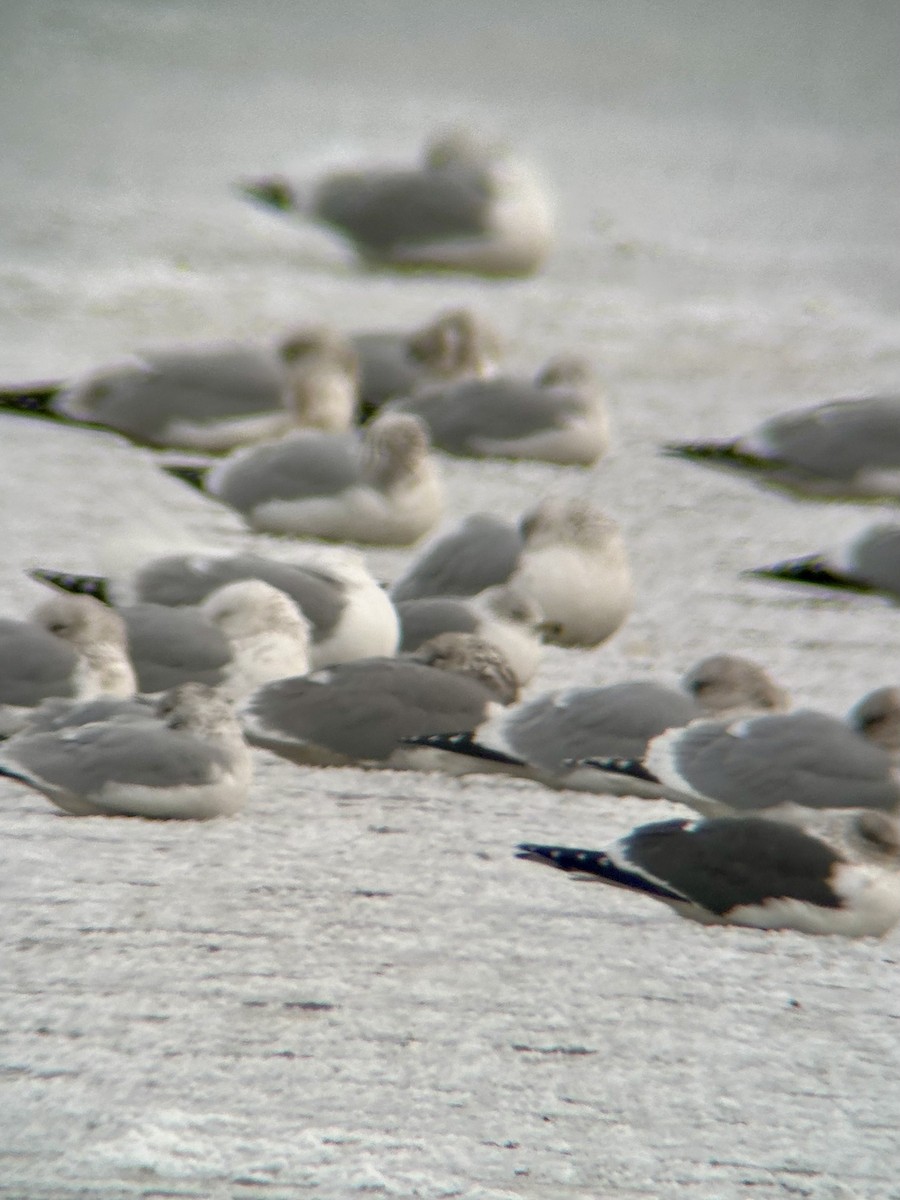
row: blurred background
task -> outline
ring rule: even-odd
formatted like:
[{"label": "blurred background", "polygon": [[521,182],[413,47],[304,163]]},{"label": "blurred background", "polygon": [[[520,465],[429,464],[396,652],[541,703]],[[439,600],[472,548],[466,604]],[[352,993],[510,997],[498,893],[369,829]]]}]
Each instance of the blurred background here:
[{"label": "blurred background", "polygon": [[[785,384],[820,389],[848,354],[860,384],[874,383],[881,354],[897,362],[896,301],[900,268],[896,142],[900,111],[895,58],[900,19],[894,0],[758,2],[735,0],[565,0],[552,6],[527,0],[284,2],[141,0],[5,0],[0,15],[0,131],[4,168],[0,215],[0,376],[66,373],[140,344],[180,338],[261,332],[309,317],[333,319],[346,326],[407,321],[439,305],[474,300],[512,335],[513,346],[592,339],[620,381],[652,369],[671,382],[675,374],[755,375],[759,357],[779,356]],[[337,240],[310,226],[289,224],[245,204],[232,186],[240,176],[280,170],[302,175],[348,161],[408,161],[431,130],[459,122],[506,139],[540,166],[560,205],[560,246],[544,274],[532,282],[488,285],[464,280],[401,280],[361,274]]]}]

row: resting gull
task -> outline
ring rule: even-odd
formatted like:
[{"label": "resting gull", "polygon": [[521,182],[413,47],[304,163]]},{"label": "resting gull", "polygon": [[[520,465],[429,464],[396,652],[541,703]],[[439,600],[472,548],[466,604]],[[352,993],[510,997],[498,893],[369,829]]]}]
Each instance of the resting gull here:
[{"label": "resting gull", "polygon": [[629,616],[633,598],[632,578],[627,551],[617,523],[584,500],[551,497],[544,499],[520,519],[523,549],[509,582],[530,594],[544,613],[544,639],[564,646],[596,646],[611,637]]},{"label": "resting gull", "polygon": [[368,265],[401,269],[453,270],[495,276],[530,275],[542,265],[553,242],[553,211],[547,193],[531,166],[504,149],[493,146],[462,130],[439,133],[426,145],[422,164],[405,168],[378,168],[337,171],[313,183],[293,183],[283,175],[242,182],[242,192],[268,207],[313,219],[343,235]]},{"label": "resting gull", "polygon": [[668,730],[650,741],[644,755],[637,759],[605,757],[587,762],[603,772],[625,775],[659,787],[659,795],[692,807],[706,816],[767,814],[805,821],[811,810],[858,807],[893,812],[900,808],[900,783],[894,778],[892,757],[900,745],[900,689],[881,688],[865,696],[851,711],[846,722],[811,709],[728,720],[699,721],[682,728]]},{"label": "resting gull", "polygon": [[519,845],[517,857],[543,863],[573,874],[577,878],[611,884],[661,900],[682,917],[708,925],[732,925],[771,930],[791,930],[811,934],[837,934],[850,937],[883,936],[900,920],[900,836],[895,822],[879,813],[859,813],[847,818],[837,845],[789,825],[756,817],[666,821],[640,826],[602,851],[529,843]]},{"label": "resting gull", "polygon": [[775,416],[748,434],[732,440],[677,443],[666,446],[666,453],[703,464],[721,467],[753,476],[756,481],[804,497],[841,500],[896,501],[900,495],[900,396],[878,396],[855,399],[840,399]]},{"label": "resting gull", "polygon": [[414,416],[385,413],[376,418],[360,433],[334,434],[303,432],[237,451],[207,469],[167,465],[167,471],[200,487],[207,494],[236,509],[255,530],[277,534],[384,545],[408,545],[429,531],[439,518],[443,504],[442,489],[424,425]]},{"label": "resting gull", "polygon": [[629,614],[633,597],[632,579],[627,551],[617,523],[583,499],[548,496],[523,515],[517,525],[489,514],[473,514],[430,544],[390,590],[395,601],[434,595],[473,595],[497,584],[509,583],[531,597],[545,615],[542,630],[545,640],[566,646],[596,646],[613,635]]},{"label": "resting gull", "polygon": [[74,815],[116,815],[168,819],[204,819],[236,812],[245,805],[252,774],[251,755],[229,703],[206,685],[189,682],[163,694],[154,713],[66,726],[53,732],[22,732],[7,743],[0,753],[0,773],[40,791],[61,809]]},{"label": "resting gull", "polygon": [[715,714],[774,711],[787,706],[787,696],[758,665],[738,656],[719,654],[704,658],[685,674],[680,691],[648,680],[630,680],[605,686],[569,688],[548,692],[494,715],[479,729],[422,738],[415,742],[449,752],[445,769],[451,773],[499,772],[537,780],[548,786],[613,794],[660,796],[660,784],[603,772],[579,764],[591,755],[638,760],[646,751],[648,742],[668,729],[685,727],[692,721]]},{"label": "resting gull", "polygon": [[128,657],[126,629],[121,617],[90,596],[57,596],[38,605],[28,622],[0,617],[0,733],[7,734],[21,727],[34,707],[50,696],[86,699],[97,695],[130,696],[136,691],[136,680]]},{"label": "resting gull", "polygon": [[426,385],[471,377],[484,377],[493,374],[500,356],[500,342],[493,330],[467,308],[447,310],[425,326],[410,333],[378,331],[355,334],[352,339],[360,364],[360,397],[363,414],[369,416],[389,400],[409,395]]},{"label": "resting gull", "polygon": [[581,356],[567,355],[551,359],[532,381],[506,376],[433,385],[392,403],[389,410],[415,414],[427,424],[434,447],[455,455],[539,460],[564,465],[592,466],[605,454],[609,443],[609,424],[604,394],[591,365]]},{"label": "resting gull", "polygon": [[302,678],[284,679],[263,686],[239,706],[239,717],[249,741],[298,763],[310,765],[337,765],[355,763],[371,766],[430,769],[431,752],[403,745],[401,739],[463,724],[478,725],[498,703],[510,703],[517,694],[517,683],[499,651],[472,634],[445,634],[422,647],[415,656],[363,659],[319,671]]},{"label": "resting gull", "polygon": [[440,534],[425,546],[419,556],[391,588],[391,596],[395,602],[428,597],[473,596],[493,586],[504,584],[516,570],[523,548],[523,539],[520,529],[508,520],[488,513],[475,513],[465,518],[451,529]]},{"label": "resting gull", "polygon": [[313,327],[295,330],[270,347],[232,342],[144,351],[86,373],[68,383],[32,392],[6,389],[0,396],[0,408],[118,432],[139,444],[219,453],[274,437],[300,427],[340,433],[354,424],[358,406],[358,363],[351,342],[330,329]]},{"label": "resting gull", "polygon": [[541,656],[543,612],[528,595],[512,585],[501,585],[486,590],[471,598],[457,597],[428,597],[399,602],[397,608],[401,629],[400,651],[413,652],[424,643],[445,632],[473,633],[494,645],[501,651],[521,686],[529,683],[538,668]]},{"label": "resting gull", "polygon": [[[302,562],[288,562],[251,553],[227,554],[198,553],[169,555],[145,561],[130,577],[119,580],[48,570],[33,571],[34,577],[68,591],[94,595],[110,603],[181,607],[201,604],[216,588],[234,581],[260,579],[288,595],[311,626],[310,664],[316,668],[361,657],[394,654],[399,642],[399,624],[395,606],[356,552],[341,548],[309,552]],[[223,655],[228,655],[221,633],[213,638]],[[196,614],[191,613],[187,621],[196,622]]]},{"label": "resting gull", "polygon": [[900,526],[893,524],[878,524],[866,529],[848,544],[834,552],[816,553],[787,560],[745,572],[751,576],[849,591],[882,594],[894,600],[900,599]]}]

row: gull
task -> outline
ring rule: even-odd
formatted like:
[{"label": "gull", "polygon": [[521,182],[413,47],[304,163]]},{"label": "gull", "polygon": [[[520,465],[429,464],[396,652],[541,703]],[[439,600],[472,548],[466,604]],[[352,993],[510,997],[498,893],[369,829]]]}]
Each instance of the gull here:
[{"label": "gull", "polygon": [[619,629],[631,611],[634,592],[627,550],[617,523],[585,500],[550,497],[543,500],[519,520],[524,547],[509,582],[531,596],[544,613],[544,638],[559,645],[591,647],[603,643]]},{"label": "gull", "polygon": [[413,413],[427,424],[434,447],[455,455],[537,460],[564,465],[592,466],[605,454],[609,444],[609,424],[604,393],[589,362],[578,355],[560,355],[550,360],[532,381],[506,376],[432,385],[390,404],[389,411]]},{"label": "gull", "polygon": [[707,925],[731,925],[770,930],[793,930],[810,934],[836,934],[849,937],[884,936],[900,919],[900,839],[896,822],[877,812],[849,815],[837,845],[787,824],[758,817],[665,821],[641,826],[601,851],[531,843],[520,844],[517,856],[568,871],[576,878],[597,881],[647,895],[668,905],[680,916]]},{"label": "gull", "polygon": [[443,311],[426,325],[409,333],[380,331],[353,334],[352,342],[360,364],[360,398],[363,415],[367,418],[390,400],[409,395],[430,384],[474,377],[486,377],[494,374],[500,355],[500,340],[496,333],[470,310],[462,308]]},{"label": "gull", "polygon": [[117,610],[127,629],[129,654],[141,694],[125,699],[105,695],[95,699],[47,699],[29,715],[25,727],[29,732],[46,731],[92,722],[152,715],[156,695],[186,682],[199,682],[211,687],[232,703],[270,680],[305,673],[309,668],[309,623],[286,594],[260,580],[253,579],[227,584],[210,593],[201,605],[193,608],[140,603]]},{"label": "gull", "polygon": [[[310,626],[288,595],[261,580],[251,579],[226,584],[212,592],[199,607],[201,614],[226,637],[230,652],[223,679],[216,690],[233,702],[250,693],[263,684],[275,679],[304,674],[309,668]],[[163,609],[168,612],[180,611],[175,609]]]},{"label": "gull", "polygon": [[525,686],[536,673],[541,657],[543,613],[535,602],[519,588],[509,585],[500,585],[483,591],[474,597],[427,597],[400,602],[396,605],[401,628],[400,651],[413,652],[424,643],[445,632],[473,633],[497,647],[508,663],[520,686]]},{"label": "gull", "polygon": [[336,434],[301,432],[237,451],[206,469],[170,465],[165,468],[239,512],[253,529],[264,532],[308,538],[386,545],[408,545],[427,533],[440,517],[443,501],[442,487],[429,451],[428,435],[422,423],[413,416],[385,413],[373,420],[361,433]]},{"label": "gull", "polygon": [[900,525],[883,523],[867,528],[848,544],[834,552],[821,552],[790,559],[748,571],[747,575],[855,592],[882,594],[894,600],[900,599]]},{"label": "gull", "polygon": [[329,328],[310,327],[292,331],[271,347],[229,342],[144,351],[92,370],[71,381],[36,391],[6,389],[0,396],[0,409],[49,417],[67,423],[114,431],[141,445],[220,453],[275,437],[300,427],[338,433],[352,427],[358,408],[359,367],[352,343]]},{"label": "gull", "polygon": [[148,348],[68,380],[33,382],[0,388],[0,410],[115,430],[141,444],[217,453],[280,434],[301,425],[333,432],[349,428],[359,410],[366,418],[391,398],[408,395],[422,385],[494,373],[500,354],[500,339],[485,321],[466,308],[447,310],[413,331],[374,330],[342,335],[320,326],[298,327],[279,336],[270,344],[236,340]]},{"label": "gull", "polygon": [[683,728],[671,729],[650,740],[645,753],[637,759],[606,757],[587,760],[587,764],[605,773],[634,777],[662,797],[688,805],[706,816],[769,814],[803,822],[814,810],[857,807],[892,812],[900,809],[900,786],[893,774],[893,757],[900,746],[900,689],[882,687],[861,698],[844,721],[813,710],[743,717],[736,720],[696,721]]},{"label": "gull", "polygon": [[513,524],[489,514],[474,514],[426,547],[421,556],[393,586],[390,593],[396,601],[431,595],[472,595],[494,585],[508,582],[532,598],[545,615],[542,630],[545,640],[566,646],[596,646],[614,634],[630,613],[633,596],[632,578],[627,551],[617,523],[584,499],[547,496]]},{"label": "gull", "polygon": [[136,682],[127,649],[127,633],[121,617],[90,596],[59,596],[41,603],[34,611],[29,622],[0,617],[0,735],[13,732],[24,724],[31,710],[49,696],[85,699],[101,695],[124,697],[135,694]]},{"label": "gull", "polygon": [[341,765],[350,763],[381,767],[430,769],[430,752],[402,744],[402,739],[465,723],[475,725],[484,720],[497,704],[512,702],[518,692],[517,682],[497,648],[471,634],[444,634],[425,645],[414,656],[363,659],[318,671],[301,678],[279,680],[261,687],[239,706],[238,715],[248,741],[302,765]]},{"label": "gull", "polygon": [[[259,579],[289,596],[310,626],[310,664],[316,668],[361,657],[395,654],[399,640],[399,622],[395,607],[357,553],[342,547],[306,551],[302,561],[285,561],[248,552],[235,554],[202,552],[168,555],[146,560],[128,577],[116,579],[44,569],[31,572],[33,577],[67,591],[92,595],[127,609],[143,604],[180,609],[201,604],[216,588],[235,581]],[[212,638],[223,657],[228,653],[220,633]],[[186,621],[196,624],[197,615],[189,608]]]},{"label": "gull", "polygon": [[854,501],[896,501],[900,495],[900,395],[835,400],[775,416],[748,434],[731,440],[676,443],[665,446],[665,453],[707,465],[721,467],[751,476],[758,482],[806,498]]},{"label": "gull", "polygon": [[478,729],[414,739],[414,743],[449,752],[444,769],[453,774],[497,772],[536,780],[549,787],[656,798],[660,795],[659,784],[599,771],[580,764],[592,754],[631,760],[641,758],[651,740],[670,728],[681,728],[700,718],[727,713],[773,711],[787,706],[787,696],[760,666],[739,656],[721,654],[705,657],[686,673],[678,690],[647,680],[631,680],[604,686],[568,688],[547,692],[494,715]]},{"label": "gull", "polygon": [[43,732],[24,731],[7,742],[0,753],[0,774],[42,792],[54,805],[75,816],[113,815],[168,819],[206,819],[239,811],[246,802],[252,775],[251,755],[227,700],[202,683],[185,683],[163,695],[151,715],[118,716]]},{"label": "gull", "polygon": [[507,150],[491,145],[462,129],[441,132],[427,143],[421,163],[405,168],[384,167],[333,172],[314,182],[294,183],[280,175],[242,182],[241,189],[248,197],[275,210],[297,214],[323,224],[344,237],[366,265],[399,269],[452,270],[486,275],[511,276],[532,274],[542,265],[553,243],[553,211],[547,192],[532,168]]},{"label": "gull", "polygon": [[518,564],[523,548],[521,529],[509,521],[489,513],[474,513],[426,544],[419,556],[389,590],[395,602],[431,597],[473,596],[493,586],[506,583]]}]

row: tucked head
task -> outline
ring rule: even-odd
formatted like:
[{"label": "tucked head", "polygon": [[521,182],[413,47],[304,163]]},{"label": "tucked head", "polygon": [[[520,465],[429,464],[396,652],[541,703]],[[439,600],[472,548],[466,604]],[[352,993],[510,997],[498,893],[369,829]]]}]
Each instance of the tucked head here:
[{"label": "tucked head", "polygon": [[785,709],[790,706],[787,693],[775,683],[763,669],[751,661],[738,656],[719,654],[704,658],[688,671],[681,681],[683,689],[695,698],[700,706],[712,715],[734,710],[772,711]]},{"label": "tucked head", "polygon": [[557,355],[550,359],[536,376],[536,382],[540,387],[581,388],[596,384],[596,374],[590,362],[584,357],[574,354]]},{"label": "tucked head", "polygon": [[278,342],[276,351],[284,364],[291,366],[325,357],[330,360],[340,360],[350,367],[356,368],[356,356],[352,346],[340,333],[326,326],[309,326],[293,330]]},{"label": "tucked head", "polygon": [[424,643],[414,654],[415,658],[429,666],[465,675],[483,684],[495,697],[499,703],[508,704],[514,702],[518,694],[518,681],[500,650],[490,642],[474,634],[453,632],[441,634]]},{"label": "tucked head", "polygon": [[162,694],[156,705],[156,714],[170,729],[202,735],[215,735],[224,732],[240,732],[230,703],[214,688],[198,682],[186,682]]},{"label": "tucked head", "polygon": [[584,499],[578,498],[547,497],[522,516],[518,525],[527,547],[548,546],[562,542],[595,552],[601,550],[614,539],[621,538],[618,524]]},{"label": "tucked head", "polygon": [[479,606],[497,618],[536,632],[540,627],[545,617],[539,605],[525,589],[515,584],[503,584],[486,589],[477,595],[476,600]]},{"label": "tucked head", "polygon": [[854,705],[847,717],[848,723],[855,728],[864,736],[887,751],[893,753],[900,750],[900,689],[893,687],[884,687],[870,692]]},{"label": "tucked head", "polygon": [[277,352],[282,362],[287,386],[285,401],[299,425],[331,432],[342,432],[354,422],[358,405],[359,365],[357,356],[351,343],[338,332],[326,327],[310,327],[293,331],[278,344]]},{"label": "tucked head", "polygon": [[279,589],[257,579],[249,579],[228,584],[213,591],[200,606],[202,611],[211,622],[219,627],[228,639],[250,638],[273,632],[290,632],[309,643],[309,624],[299,611],[292,599]]},{"label": "tucked head", "polygon": [[814,832],[832,845],[850,861],[873,865],[895,871],[900,870],[900,826],[897,815],[868,809],[823,812],[815,823]]},{"label": "tucked head", "polygon": [[499,340],[493,331],[481,324],[468,309],[456,309],[442,314],[426,327],[411,336],[408,345],[409,356],[436,375],[447,378],[485,373],[498,359],[500,352]]},{"label": "tucked head", "polygon": [[33,611],[32,620],[47,631],[82,652],[98,645],[111,645],[123,651],[127,648],[127,634],[123,620],[114,610],[92,597],[85,595],[59,595],[43,602]]},{"label": "tucked head", "polygon": [[432,170],[441,170],[458,166],[480,167],[488,165],[494,156],[492,149],[485,141],[469,130],[458,127],[440,131],[426,142],[424,157],[426,167]]},{"label": "tucked head", "polygon": [[386,413],[373,420],[366,428],[364,434],[365,471],[368,478],[378,487],[385,488],[415,474],[428,456],[430,445],[427,429],[420,419],[410,414]]}]

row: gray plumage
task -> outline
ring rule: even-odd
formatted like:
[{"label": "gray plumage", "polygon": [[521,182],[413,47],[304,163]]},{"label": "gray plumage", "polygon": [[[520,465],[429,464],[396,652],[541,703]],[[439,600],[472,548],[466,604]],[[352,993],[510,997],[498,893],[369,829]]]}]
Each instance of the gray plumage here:
[{"label": "gray plumage", "polygon": [[201,612],[188,608],[174,608],[159,604],[144,603],[119,609],[127,628],[129,654],[136,673],[139,691],[157,693],[192,680],[213,686],[223,682],[232,654],[227,638]]},{"label": "gray plumage", "polygon": [[572,763],[591,755],[630,758],[643,754],[650,738],[669,728],[685,725],[703,715],[705,711],[689,695],[650,681],[628,681],[603,687],[575,688],[541,695],[506,714],[502,727],[504,745],[527,763],[552,776],[563,776]]},{"label": "gray plumage", "polygon": [[354,434],[328,434],[317,432],[297,432],[281,439],[243,451],[224,461],[222,470],[216,474],[212,490],[216,497],[247,516],[262,503],[275,500],[295,500],[321,496],[334,497],[354,485],[359,479],[359,442]]},{"label": "gray plumage", "polygon": [[673,765],[690,789],[711,798],[717,805],[737,813],[751,813],[793,803],[816,808],[867,807],[891,811],[900,806],[900,787],[892,778],[890,757],[883,750],[870,744],[841,721],[820,713],[800,711],[788,714],[753,718],[739,723],[702,722],[681,731],[671,747]]},{"label": "gray plumage", "polygon": [[748,574],[763,578],[770,578],[846,591],[877,592],[894,599],[900,599],[900,525],[878,524],[864,531],[845,548],[835,553],[821,552],[783,561],[772,565],[752,570]]},{"label": "gray plumage", "polygon": [[357,762],[396,766],[414,766],[423,756],[402,746],[403,740],[472,721],[481,722],[497,703],[510,703],[517,695],[517,683],[503,657],[494,647],[471,635],[445,634],[424,645],[414,657],[361,659],[319,671],[305,677],[277,680],[260,688],[239,707],[239,714],[247,739],[297,762],[319,764]]},{"label": "gray plumage", "polygon": [[355,334],[352,339],[360,364],[360,401],[365,416],[376,411],[389,400],[409,395],[421,388],[438,380],[450,380],[485,374],[494,366],[499,356],[499,340],[492,330],[467,309],[456,309],[440,314],[426,326],[408,333],[379,331]]},{"label": "gray plumage", "polygon": [[367,659],[334,667],[303,678],[280,680],[261,688],[242,706],[241,713],[248,740],[301,762],[334,761],[386,762],[398,748],[402,738],[482,719],[492,699],[490,691],[475,680],[408,659]]},{"label": "gray plumage", "polygon": [[475,633],[480,625],[478,615],[461,599],[446,597],[429,597],[397,603],[397,609],[401,627],[400,651],[415,651],[421,644],[442,633],[449,632]]},{"label": "gray plumage", "polygon": [[729,441],[678,443],[667,446],[667,453],[751,475],[759,482],[801,495],[826,499],[896,500],[900,492],[900,397],[890,395],[836,400],[775,416],[748,434]]},{"label": "gray plumage", "polygon": [[[358,432],[339,434],[307,431],[242,449],[217,462],[202,477],[204,491],[239,511],[250,525],[263,532],[383,545],[406,545],[418,539],[434,525],[443,507],[443,491],[430,450],[426,427],[413,415],[383,413]],[[182,473],[178,465],[168,468],[176,474]]]},{"label": "gray plumage", "polygon": [[202,819],[237,811],[245,802],[251,779],[251,759],[229,704],[204,685],[190,682],[163,695],[152,717],[113,715],[112,719],[80,724],[68,723],[52,732],[24,732],[11,739],[0,753],[0,773],[40,791],[59,807],[75,815],[126,815],[173,819]]},{"label": "gray plumage", "polygon": [[391,588],[391,596],[397,602],[416,598],[438,596],[472,596],[489,587],[504,583],[516,569],[523,547],[523,540],[519,529],[509,521],[486,513],[477,513],[467,517],[456,526],[427,545],[419,556]]},{"label": "gray plumage", "polygon": [[212,591],[225,584],[247,579],[261,579],[289,595],[310,622],[314,642],[322,641],[333,633],[343,611],[347,586],[341,579],[313,566],[286,563],[248,553],[227,556],[203,555],[170,555],[152,560],[140,569],[135,578],[135,589],[141,600],[162,605],[193,605],[201,603]]},{"label": "gray plumage", "polygon": [[32,707],[48,696],[75,696],[74,675],[78,659],[75,650],[40,626],[33,623],[0,617],[0,705]]},{"label": "gray plumage", "polygon": [[573,465],[591,465],[600,458],[608,446],[608,422],[598,381],[586,360],[569,356],[552,360],[534,380],[505,377],[466,380],[443,385],[437,384],[391,404],[392,411],[411,413],[426,421],[434,446],[451,454],[476,457],[489,456],[530,459]]},{"label": "gray plumage", "polygon": [[[433,737],[426,744],[447,751],[462,760],[446,764],[453,772],[492,770],[538,779],[546,785],[592,791],[618,791],[615,778],[578,764],[592,755],[629,761],[643,757],[651,740],[667,730],[682,727],[705,716],[726,711],[765,711],[785,706],[787,697],[755,663],[737,656],[719,654],[706,657],[685,673],[681,691],[647,680],[626,681],[605,686],[566,688],[541,694],[494,716],[481,730],[457,731],[465,736]],[[629,777],[627,791],[642,795],[641,786]],[[660,785],[650,784],[648,795],[660,795]]]},{"label": "gray plumage", "polygon": [[708,925],[730,925],[824,935],[883,936],[900,920],[900,847],[896,822],[880,814],[858,813],[843,820],[838,845],[784,823],[754,817],[667,821],[641,826],[601,851],[523,842],[516,856],[567,871],[578,879],[602,882],[652,897],[670,906],[678,915]]},{"label": "gray plumage", "polygon": [[280,175],[245,182],[241,187],[248,196],[277,210],[296,213],[318,221],[343,236],[363,260],[371,265],[416,269],[459,270],[491,275],[530,274],[542,263],[552,244],[552,215],[545,191],[529,168],[504,151],[486,144],[462,130],[439,134],[426,146],[421,165],[404,168],[386,168],[334,171],[310,185],[296,186]]},{"label": "gray plumage", "polygon": [[782,810],[787,813],[821,809],[864,808],[887,812],[900,810],[900,786],[893,777],[891,749],[896,746],[897,722],[890,712],[900,699],[894,689],[885,689],[857,705],[859,726],[874,720],[875,737],[867,737],[846,722],[819,712],[805,710],[789,713],[746,717],[736,720],[704,721],[667,731],[650,742],[646,754],[635,762],[600,759],[600,768],[659,784],[661,795],[687,804],[706,815],[757,815]]}]

